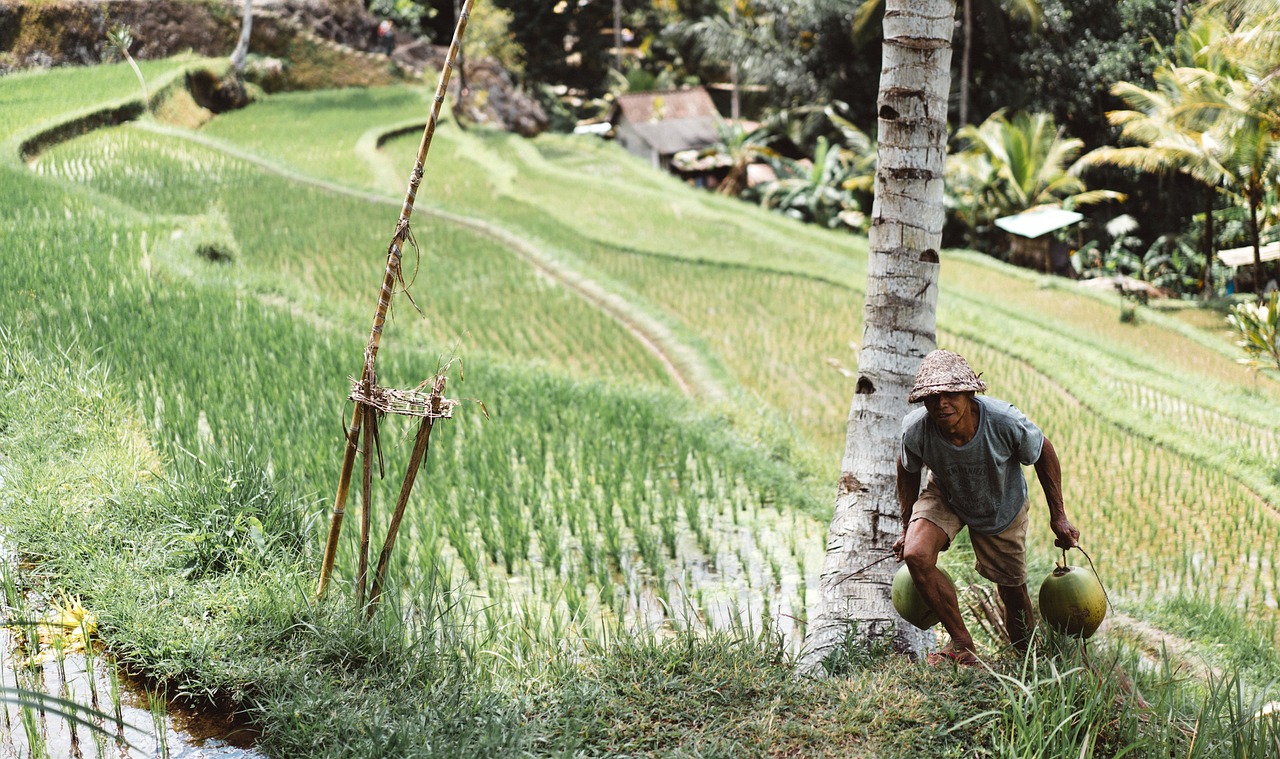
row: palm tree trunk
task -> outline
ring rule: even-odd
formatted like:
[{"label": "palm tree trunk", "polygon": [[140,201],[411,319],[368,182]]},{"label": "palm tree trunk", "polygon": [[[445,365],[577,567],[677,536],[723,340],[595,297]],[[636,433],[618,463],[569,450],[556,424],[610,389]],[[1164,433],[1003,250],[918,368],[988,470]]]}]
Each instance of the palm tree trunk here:
[{"label": "palm tree trunk", "polygon": [[1202,295],[1205,300],[1210,299],[1214,293],[1212,274],[1214,250],[1214,202],[1217,190],[1210,185],[1206,190],[1205,229],[1203,239],[1203,247],[1205,258],[1205,264],[1202,280],[1203,284]]},{"label": "palm tree trunk", "polygon": [[958,124],[961,128],[968,124],[969,104],[969,89],[973,31],[972,22],[972,0],[963,0],[963,21],[964,43],[961,65]]},{"label": "palm tree trunk", "polygon": [[252,0],[243,0],[242,27],[237,45],[230,58],[233,67],[237,75],[243,74],[245,63],[249,49],[253,18],[252,13]]},{"label": "palm tree trunk", "polygon": [[1262,195],[1262,188],[1251,189],[1248,194],[1251,222],[1251,234],[1254,257],[1254,280],[1256,297],[1261,301],[1263,294],[1263,270],[1260,253],[1260,231],[1258,217],[1258,213]]},{"label": "palm tree trunk", "polygon": [[889,597],[895,562],[883,561],[902,529],[895,491],[896,455],[900,445],[900,421],[908,409],[906,399],[921,357],[934,347],[939,250],[944,217],[943,181],[955,0],[888,0],[884,20],[884,51],[879,97],[879,160],[870,234],[870,254],[858,379],[849,415],[845,451],[820,585],[821,599],[800,660],[801,670],[815,673],[855,625],[857,634],[868,638],[892,634],[897,648],[919,655],[928,649],[931,634],[914,628],[896,615]]},{"label": "palm tree trunk", "polygon": [[[730,61],[730,104],[731,118],[736,124],[741,118],[740,96],[739,89],[739,73],[738,64],[736,58]],[[729,9],[730,26],[736,26],[737,14],[737,0],[730,0]]]}]

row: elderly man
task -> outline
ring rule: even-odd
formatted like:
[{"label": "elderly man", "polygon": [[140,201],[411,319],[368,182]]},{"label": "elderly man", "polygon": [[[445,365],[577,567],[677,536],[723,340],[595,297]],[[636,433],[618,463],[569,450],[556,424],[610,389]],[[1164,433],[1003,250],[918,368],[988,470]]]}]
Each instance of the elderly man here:
[{"label": "elderly man", "polygon": [[[956,594],[937,567],[938,553],[945,551],[961,529],[968,526],[978,573],[996,584],[1005,609],[1006,628],[1018,650],[1026,650],[1035,626],[1026,580],[1025,546],[1028,521],[1028,488],[1020,465],[1033,465],[1047,499],[1055,545],[1064,548],[1075,546],[1080,534],[1066,516],[1062,499],[1060,465],[1053,446],[1040,430],[1010,403],[976,395],[987,388],[960,354],[936,349],[924,358],[908,400],[925,404],[904,417],[901,449],[897,465],[897,493],[905,531],[892,548],[899,559],[904,560],[919,591],[951,636],[950,645],[929,657],[932,663],[948,660],[970,665],[977,663],[973,641],[960,613]],[[922,492],[921,483],[925,466],[930,474]]]}]

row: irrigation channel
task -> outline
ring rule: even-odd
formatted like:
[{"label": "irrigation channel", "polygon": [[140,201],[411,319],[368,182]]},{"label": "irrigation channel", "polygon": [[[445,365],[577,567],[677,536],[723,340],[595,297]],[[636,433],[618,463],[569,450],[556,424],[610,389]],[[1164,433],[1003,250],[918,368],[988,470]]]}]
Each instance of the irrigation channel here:
[{"label": "irrigation channel", "polygon": [[0,633],[0,759],[67,757],[75,759],[94,757],[197,759],[260,759],[263,755],[252,747],[257,734],[223,714],[182,709],[147,689],[144,683],[121,672],[93,639],[93,614],[82,609],[74,599],[45,599],[34,593],[16,590],[13,578],[22,572],[10,555],[4,561],[4,592],[0,607],[4,622]]}]

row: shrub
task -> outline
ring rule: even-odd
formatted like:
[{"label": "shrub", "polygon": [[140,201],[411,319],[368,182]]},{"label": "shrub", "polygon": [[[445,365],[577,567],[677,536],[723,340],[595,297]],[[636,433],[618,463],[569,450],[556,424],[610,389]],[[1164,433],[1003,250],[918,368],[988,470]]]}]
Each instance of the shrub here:
[{"label": "shrub", "polygon": [[1280,369],[1280,292],[1272,291],[1258,303],[1244,303],[1233,307],[1227,318],[1228,322],[1236,331],[1240,338],[1236,343],[1246,352],[1246,357],[1238,360],[1255,369],[1264,364]]}]

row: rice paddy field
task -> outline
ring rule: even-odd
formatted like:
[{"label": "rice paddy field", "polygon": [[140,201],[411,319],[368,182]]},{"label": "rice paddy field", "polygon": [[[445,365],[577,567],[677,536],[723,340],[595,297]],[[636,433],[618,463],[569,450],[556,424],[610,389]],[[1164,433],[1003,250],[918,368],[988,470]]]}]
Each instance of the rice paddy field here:
[{"label": "rice paddy field", "polygon": [[[460,407],[437,427],[390,569],[398,609],[412,615],[426,587],[466,596],[490,645],[476,665],[500,670],[552,648],[609,640],[630,630],[721,629],[782,636],[796,652],[815,596],[859,350],[867,241],[810,227],[681,185],[596,139],[547,134],[534,140],[458,126],[447,117],[436,132],[414,221],[405,293],[397,296],[378,363],[380,384],[409,388],[442,370]],[[17,145],[50,126],[132,96],[136,81],[124,65],[6,76],[0,82],[0,351],[10,397],[38,363],[96,367],[83,391],[120,398],[122,426],[155,453],[144,469],[159,477],[184,462],[249,461],[301,500],[300,528],[315,552],[322,543],[340,462],[349,378],[358,373],[390,239],[427,110],[428,92],[414,87],[280,94],[186,131],[150,118],[95,129],[22,160]],[[1141,309],[1136,324],[1119,321],[1119,302],[964,251],[943,254],[938,345],[964,353],[998,396],[1016,404],[1045,429],[1062,458],[1067,509],[1121,613],[1155,621],[1195,641],[1201,616],[1213,609],[1274,645],[1280,616],[1280,381],[1239,367],[1225,327],[1202,329],[1157,310]],[[388,417],[380,427],[385,472],[371,503],[375,544],[385,529],[414,433],[409,424]],[[357,493],[353,488],[332,595],[349,599],[358,562]],[[1032,577],[1046,573],[1055,558],[1041,497],[1033,481]],[[198,62],[182,59],[145,66],[147,77],[164,78]],[[962,578],[974,580],[960,544],[947,560]]]}]

